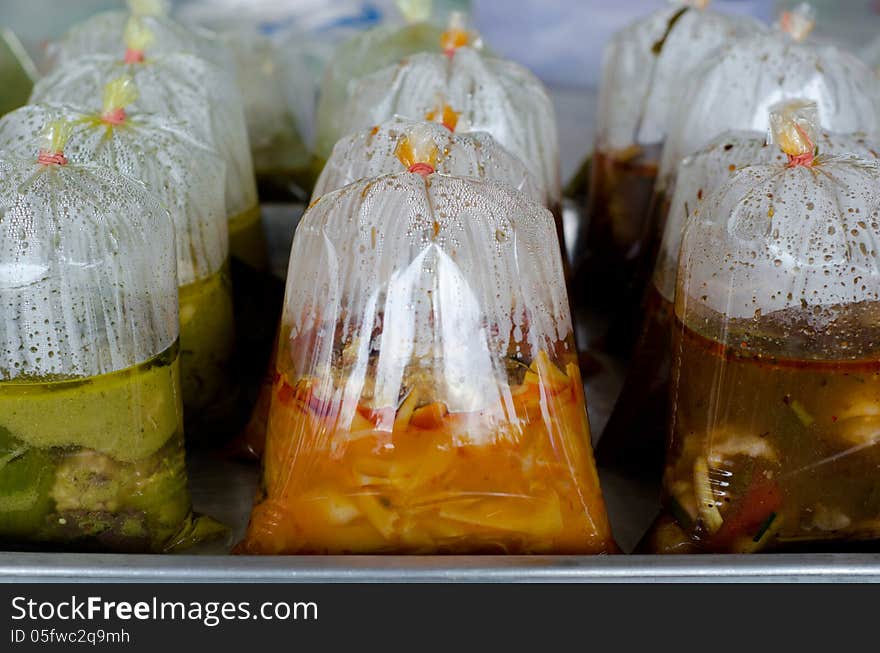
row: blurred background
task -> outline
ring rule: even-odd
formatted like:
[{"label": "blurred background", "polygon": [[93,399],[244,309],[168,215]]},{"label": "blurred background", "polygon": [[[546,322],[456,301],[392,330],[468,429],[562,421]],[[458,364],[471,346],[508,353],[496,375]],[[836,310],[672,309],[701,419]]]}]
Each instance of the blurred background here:
[{"label": "blurred background", "polygon": [[[434,0],[441,11],[470,10],[475,26],[493,50],[534,70],[551,88],[563,134],[561,155],[564,180],[571,176],[592,144],[593,111],[602,50],[609,36],[627,23],[665,4],[668,0]],[[173,12],[179,19],[219,29],[254,29],[268,35],[291,34],[302,43],[316,80],[320,77],[320,66],[335,46],[354,33],[397,18],[393,0],[172,0]],[[47,44],[64,33],[70,25],[99,11],[126,6],[123,0],[0,0],[0,28],[14,33],[13,50],[20,44],[39,69],[43,63]],[[880,30],[880,0],[813,0],[818,16],[816,37],[834,40],[858,54]],[[769,21],[781,10],[799,4],[799,0],[714,0],[713,7],[721,11],[749,14]]]}]

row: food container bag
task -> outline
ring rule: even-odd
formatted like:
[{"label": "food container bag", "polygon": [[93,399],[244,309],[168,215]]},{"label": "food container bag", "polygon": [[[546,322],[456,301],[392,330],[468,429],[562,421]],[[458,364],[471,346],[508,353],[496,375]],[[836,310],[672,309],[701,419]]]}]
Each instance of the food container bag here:
[{"label": "food container bag", "polygon": [[591,453],[589,430],[561,264],[550,213],[521,193],[493,182],[448,176],[434,172],[439,153],[430,141],[426,147],[401,148],[401,172],[358,182],[321,197],[306,213],[294,239],[277,359],[261,485],[241,553],[597,553],[615,550]]},{"label": "food container bag", "polygon": [[730,44],[708,60],[695,76],[675,110],[677,120],[671,128],[664,148],[655,191],[654,206],[659,212],[650,229],[657,237],[662,234],[669,199],[674,191],[675,171],[682,158],[696,151],[724,132],[731,130],[768,131],[769,107],[792,98],[810,100],[817,103],[823,129],[838,133],[864,132],[872,136],[880,130],[880,85],[869,69],[854,56],[830,44],[808,39],[814,24],[813,12],[806,3],[793,11],[784,12],[776,29],[758,33]]},{"label": "food container bag", "polygon": [[[709,59],[714,51],[740,37],[765,31],[762,24],[748,17],[727,15],[711,10],[707,0],[681,0],[672,2],[614,34],[604,52],[600,85],[595,145],[590,170],[588,218],[579,223],[574,246],[575,272],[581,296],[573,298],[575,302],[606,305],[627,301],[644,286],[644,279],[637,279],[638,261],[643,252],[647,220],[663,144],[676,114],[676,103],[701,63]],[[599,288],[595,282],[597,276],[605,281]]]},{"label": "food container bag", "polygon": [[[441,174],[496,181],[516,189],[539,203],[542,198],[539,185],[521,161],[498,145],[488,134],[478,132],[460,133],[455,131],[459,123],[458,114],[447,104],[429,113],[427,117],[440,122],[419,122],[396,118],[340,140],[323,170],[313,191],[316,198],[360,180],[390,174],[400,170],[400,155],[406,155],[405,148],[436,148],[438,155],[434,170]],[[273,380],[273,374],[265,377],[253,414],[232,453],[245,459],[262,456]]]},{"label": "food container bag", "polygon": [[356,35],[349,40],[339,45],[325,67],[318,100],[315,150],[320,159],[328,159],[338,139],[354,131],[344,115],[351,85],[354,81],[391,65],[406,57],[424,51],[439,51],[443,27],[431,23],[432,2],[421,0],[415,2],[399,0],[396,4],[402,20],[389,22]]},{"label": "food container bag", "polygon": [[153,35],[152,49],[163,52],[179,52],[196,55],[224,70],[231,70],[235,62],[227,46],[210,31],[196,26],[184,25],[169,17],[169,2],[165,0],[127,0],[128,11],[116,10],[101,12],[73,26],[57,41],[48,46],[48,55],[52,68],[82,56],[97,54],[121,56],[125,53],[124,35],[129,19],[134,15]]},{"label": "food container bag", "polygon": [[52,61],[68,61],[80,56],[95,54],[118,55],[124,48],[122,37],[129,15],[137,16],[156,36],[152,47],[161,52],[180,52],[198,56],[226,71],[232,71],[243,103],[249,139],[256,173],[261,181],[269,177],[277,187],[291,182],[289,178],[308,173],[312,157],[299,135],[295,115],[289,107],[284,91],[278,54],[272,41],[255,30],[241,30],[216,34],[204,28],[178,23],[168,17],[168,3],[160,0],[128,0],[131,15],[123,11],[111,11],[100,13],[70,29],[64,37],[49,49]]},{"label": "food container bag", "polygon": [[253,29],[224,32],[219,36],[227,45],[233,56],[236,81],[243,102],[251,150],[262,199],[280,201],[305,200],[314,182],[312,155],[303,138],[299,124],[306,117],[298,115],[300,109],[299,100],[295,95],[302,85],[294,85],[293,75],[306,75],[300,66],[291,71],[296,61],[286,62],[280,60],[281,54],[272,40]]},{"label": "food container bag", "polygon": [[0,98],[0,117],[5,114],[25,104],[32,90],[34,80],[37,76],[36,68],[15,33],[7,28],[0,28],[0,88],[4,88]]},{"label": "food container bag", "polygon": [[[659,256],[642,307],[644,316],[639,337],[624,385],[597,447],[596,455],[600,465],[611,467],[641,478],[658,480],[662,474],[668,419],[669,383],[672,358],[673,307],[681,241],[687,220],[700,210],[703,201],[745,166],[786,163],[787,157],[778,147],[768,142],[766,134],[747,131],[732,131],[721,135],[704,148],[684,159],[679,166]],[[877,150],[861,135],[841,135],[820,131],[816,145],[823,155],[855,154],[862,158],[877,159]],[[816,115],[816,103],[794,100],[783,105],[783,110],[796,115]]]},{"label": "food container bag", "polygon": [[180,328],[180,353],[182,392],[188,435],[209,436],[211,422],[221,422],[229,399],[231,381],[228,377],[234,338],[234,324],[224,194],[224,165],[216,152],[197,141],[181,124],[153,114],[130,113],[127,108],[137,99],[137,90],[131,77],[123,76],[107,84],[101,112],[85,113],[60,106],[28,105],[0,120],[0,147],[23,157],[34,150],[41,137],[42,125],[60,115],[74,126],[65,155],[74,163],[93,163],[106,166],[142,181],[170,213],[176,233]]},{"label": "food container bag", "polygon": [[877,477],[880,404],[880,353],[878,333],[880,274],[877,248],[880,207],[880,162],[851,154],[831,155],[816,149],[819,116],[808,111],[773,111],[773,139],[788,160],[744,167],[704,202],[690,221],[682,242],[675,305],[670,437],[664,481],[664,506],[701,551],[744,552],[821,542],[876,538],[880,535],[880,484]]},{"label": "food container bag", "polygon": [[526,69],[515,63],[485,55],[475,45],[473,36],[453,19],[442,38],[444,52],[414,54],[382,70],[352,82],[344,116],[346,133],[373,126],[397,115],[419,121],[436,107],[439,99],[455,108],[472,131],[486,131],[502,146],[523,161],[541,185],[545,204],[555,215],[558,239],[563,243],[560,197],[559,148],[554,107],[542,83]]},{"label": "food container bag", "polygon": [[522,161],[498,144],[489,133],[469,132],[458,114],[449,104],[441,104],[424,115],[425,121],[417,121],[396,117],[343,138],[337,143],[318,180],[313,193],[314,199],[359,180],[397,172],[400,168],[399,156],[402,149],[415,142],[417,147],[435,147],[439,153],[435,171],[445,175],[489,180],[505,184],[522,192],[539,204],[544,199],[541,185]]},{"label": "food container bag", "polygon": [[96,54],[59,62],[56,68],[36,84],[30,101],[34,104],[45,103],[66,104],[85,111],[96,112],[101,110],[105,83],[126,73],[132,77],[139,91],[138,97],[131,106],[132,111],[159,114],[180,121],[200,140],[217,150],[226,166],[226,209],[228,217],[230,249],[234,257],[257,269],[265,269],[268,263],[242,101],[231,73],[195,56],[154,47],[155,35],[140,16],[131,16],[126,24],[123,55]]},{"label": "food container bag", "polygon": [[193,517],[185,470],[179,364],[176,261],[172,221],[142,184],[106,166],[68,162],[63,151],[72,125],[61,121],[49,123],[45,145],[25,160],[6,153],[0,155],[0,337],[0,542],[5,549],[26,547],[133,552],[164,552],[184,547],[218,531],[217,523]]}]

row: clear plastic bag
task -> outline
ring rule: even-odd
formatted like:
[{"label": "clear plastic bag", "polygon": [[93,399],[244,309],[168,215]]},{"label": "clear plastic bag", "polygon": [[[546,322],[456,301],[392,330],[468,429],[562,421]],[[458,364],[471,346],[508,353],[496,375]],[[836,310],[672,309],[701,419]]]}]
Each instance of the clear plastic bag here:
[{"label": "clear plastic bag", "polygon": [[[430,23],[430,2],[397,2],[404,24],[390,22],[357,35],[337,47],[332,57],[325,67],[318,100],[315,151],[320,158],[325,159],[329,157],[336,142],[345,135],[354,131],[346,120],[345,111],[351,85],[355,80],[378,71],[408,56],[424,51],[439,51],[441,36],[444,28]],[[418,6],[428,4],[428,9]]]},{"label": "clear plastic bag", "polygon": [[224,70],[232,70],[234,61],[229,50],[212,32],[193,26],[186,26],[168,17],[168,2],[161,0],[128,0],[128,11],[116,10],[98,13],[70,28],[61,39],[49,45],[48,54],[53,67],[83,56],[101,54],[122,57],[126,49],[124,35],[129,19],[134,15],[153,35],[151,48],[161,52],[175,52],[196,55]]},{"label": "clear plastic bag", "polygon": [[[581,223],[575,244],[575,263],[585,294],[584,301],[619,301],[623,290],[634,284],[641,288],[642,281],[635,279],[637,262],[645,247],[646,226],[663,143],[676,115],[676,104],[699,66],[721,47],[742,36],[763,32],[765,27],[751,18],[721,14],[705,7],[709,3],[692,0],[673,2],[616,33],[604,52],[597,121],[596,141],[591,166],[588,220]],[[592,281],[598,274],[606,281],[603,292]],[[605,297],[595,297],[596,292],[605,293]]]},{"label": "clear plastic bag", "polygon": [[122,77],[107,84],[102,112],[88,114],[59,106],[28,105],[0,120],[0,147],[22,158],[35,149],[41,135],[42,126],[54,118],[61,117],[74,126],[65,154],[71,162],[100,164],[142,181],[170,212],[176,232],[180,327],[182,392],[188,433],[201,426],[206,413],[221,412],[229,391],[228,367],[233,348],[234,324],[228,262],[229,253],[224,200],[224,165],[216,152],[195,140],[181,125],[161,116],[127,112],[127,108],[137,98],[137,90],[130,77]]},{"label": "clear plastic bag", "polygon": [[153,49],[166,53],[177,52],[195,55],[226,71],[233,72],[243,105],[255,169],[259,176],[281,177],[307,174],[311,161],[310,154],[300,136],[295,115],[286,98],[282,63],[271,40],[254,30],[241,29],[217,34],[196,26],[185,26],[169,18],[167,2],[129,0],[130,14],[123,11],[112,11],[101,13],[71,28],[61,40],[50,47],[52,61],[63,62],[85,55],[104,54],[117,56],[124,51],[123,35],[130,15],[138,16],[154,35]]},{"label": "clear plastic bag", "polygon": [[773,140],[787,156],[787,162],[746,166],[705,201],[688,224],[682,244],[675,306],[670,443],[664,480],[664,504],[686,535],[703,550],[745,552],[809,542],[874,538],[880,535],[880,488],[877,477],[877,420],[880,413],[880,339],[877,332],[880,277],[876,246],[880,232],[880,163],[874,158],[816,153],[818,117],[808,108],[781,107],[772,117]]},{"label": "clear plastic bag", "polygon": [[[409,157],[414,155],[400,151],[403,143],[415,143],[414,150],[433,148],[437,151],[436,171],[442,174],[490,180],[505,184],[522,192],[534,201],[540,202],[542,198],[539,186],[522,162],[502,148],[487,134],[478,132],[456,133],[455,128],[458,124],[458,115],[446,104],[430,114],[431,120],[439,120],[439,124],[416,122],[398,118],[345,138],[338,142],[314,188],[313,197],[317,198],[354,182],[400,171],[400,154]],[[274,375],[270,374],[264,378],[256,406],[236,448],[236,452],[246,459],[262,456]]]},{"label": "clear plastic bag", "polygon": [[[880,115],[877,98],[880,93],[878,82],[865,65],[854,56],[830,44],[808,39],[814,20],[808,6],[804,5],[793,12],[784,13],[777,29],[756,34],[730,44],[710,59],[696,74],[676,110],[676,124],[671,127],[663,152],[657,183],[657,193],[671,192],[677,166],[682,158],[697,150],[727,130],[752,130],[764,132],[768,129],[768,109],[773,104],[796,98],[817,102],[822,128],[837,133],[863,132],[873,136],[880,127]],[[662,218],[657,227],[662,230]]]},{"label": "clear plastic bag", "polygon": [[92,55],[59,62],[57,67],[35,85],[30,103],[66,104],[87,112],[101,111],[104,84],[124,74],[132,76],[140,94],[131,107],[133,111],[159,114],[180,121],[201,141],[209,144],[219,152],[226,166],[226,209],[229,220],[230,248],[233,256],[261,270],[267,266],[267,258],[245,119],[240,95],[231,74],[193,55],[164,51],[153,47],[154,33],[137,17],[131,17],[127,23],[125,39],[126,57],[114,55]]},{"label": "clear plastic bag", "polygon": [[[601,465],[622,469],[644,478],[659,478],[662,471],[668,420],[669,385],[672,357],[673,305],[681,242],[688,219],[699,211],[703,201],[745,166],[781,164],[787,160],[783,151],[768,142],[765,133],[735,131],[723,134],[701,150],[685,158],[679,165],[675,190],[665,210],[668,216],[660,252],[642,308],[643,320],[640,334],[625,383],[597,448],[597,458]],[[824,155],[854,154],[865,159],[877,159],[875,147],[859,135],[839,135],[823,132],[818,135],[817,146]],[[816,104],[796,100],[785,105],[787,111],[812,113]]]},{"label": "clear plastic bag", "polygon": [[433,146],[439,152],[435,171],[446,175],[490,180],[509,185],[538,203],[544,201],[541,187],[532,174],[520,160],[495,142],[489,134],[478,132],[458,132],[459,116],[450,106],[442,104],[426,115],[426,119],[438,122],[417,122],[398,117],[344,138],[337,143],[320,176],[313,192],[315,198],[359,180],[390,174],[400,170],[399,154],[403,142],[416,142],[416,148]]},{"label": "clear plastic bag", "polygon": [[300,86],[293,78],[305,74],[301,68],[294,69],[295,61],[287,62],[278,59],[281,55],[273,41],[254,30],[239,30],[221,33],[219,37],[228,45],[234,59],[237,84],[243,101],[254,165],[261,187],[261,195],[269,195],[270,189],[282,188],[293,179],[298,181],[306,194],[314,179],[311,175],[312,156],[302,137],[297,110],[300,106],[299,99],[294,96]]},{"label": "clear plastic bag", "polygon": [[500,144],[523,161],[541,184],[545,205],[558,214],[561,193],[559,173],[559,149],[554,107],[541,82],[524,68],[512,62],[486,56],[477,49],[466,45],[451,49],[449,54],[424,52],[410,56],[394,65],[354,81],[350,86],[349,99],[344,112],[343,134],[376,125],[397,115],[418,121],[435,108],[439,97],[458,111],[471,130],[487,132]]},{"label": "clear plastic bag", "polygon": [[594,465],[559,250],[550,213],[520,193],[495,183],[434,174],[437,152],[432,142],[422,147],[401,154],[402,172],[357,182],[320,198],[305,215],[295,235],[277,358],[261,487],[241,551],[248,553],[451,553],[508,552],[598,553],[615,550]]},{"label": "clear plastic bag", "polygon": [[121,551],[162,552],[184,546],[217,532],[217,524],[192,517],[184,459],[182,411],[180,401],[177,288],[173,226],[167,214],[141,184],[103,166],[68,163],[62,149],[72,126],[61,121],[50,123],[44,148],[24,161],[4,153],[0,159],[0,315],[0,457],[0,540],[4,547],[36,546]]}]

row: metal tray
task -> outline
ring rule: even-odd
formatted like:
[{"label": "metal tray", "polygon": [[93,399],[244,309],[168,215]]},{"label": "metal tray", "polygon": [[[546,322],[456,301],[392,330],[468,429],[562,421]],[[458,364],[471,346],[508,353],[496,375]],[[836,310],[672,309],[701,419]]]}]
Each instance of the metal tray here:
[{"label": "metal tray", "polygon": [[[229,537],[176,556],[0,552],[0,582],[26,581],[141,582],[238,582],[249,581],[274,582],[770,582],[793,581],[815,582],[880,581],[880,553],[853,553],[668,556],[623,555],[615,556],[318,556],[261,557],[229,556],[229,549],[243,537],[259,473],[258,465],[228,461],[219,454],[197,451],[192,453],[188,464],[195,510],[223,521],[232,528]],[[624,551],[631,551],[657,514],[658,489],[600,468],[600,476],[616,540]],[[602,431],[622,382],[623,370],[620,362],[599,356],[602,372],[586,379],[586,391],[594,436]],[[285,274],[289,247],[302,206],[264,206],[274,270],[280,275]]]}]

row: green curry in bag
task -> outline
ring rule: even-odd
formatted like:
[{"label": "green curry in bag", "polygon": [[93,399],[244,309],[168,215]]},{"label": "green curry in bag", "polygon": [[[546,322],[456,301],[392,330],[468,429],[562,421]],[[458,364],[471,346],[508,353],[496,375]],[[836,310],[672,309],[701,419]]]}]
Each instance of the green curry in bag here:
[{"label": "green curry in bag", "polygon": [[63,150],[74,126],[66,121],[50,121],[39,155],[27,160],[5,153],[0,160],[0,341],[0,545],[5,548],[44,547],[83,550],[162,552],[189,545],[221,530],[213,521],[192,516],[184,460],[173,225],[165,212],[141,184],[108,168],[68,162]]}]

